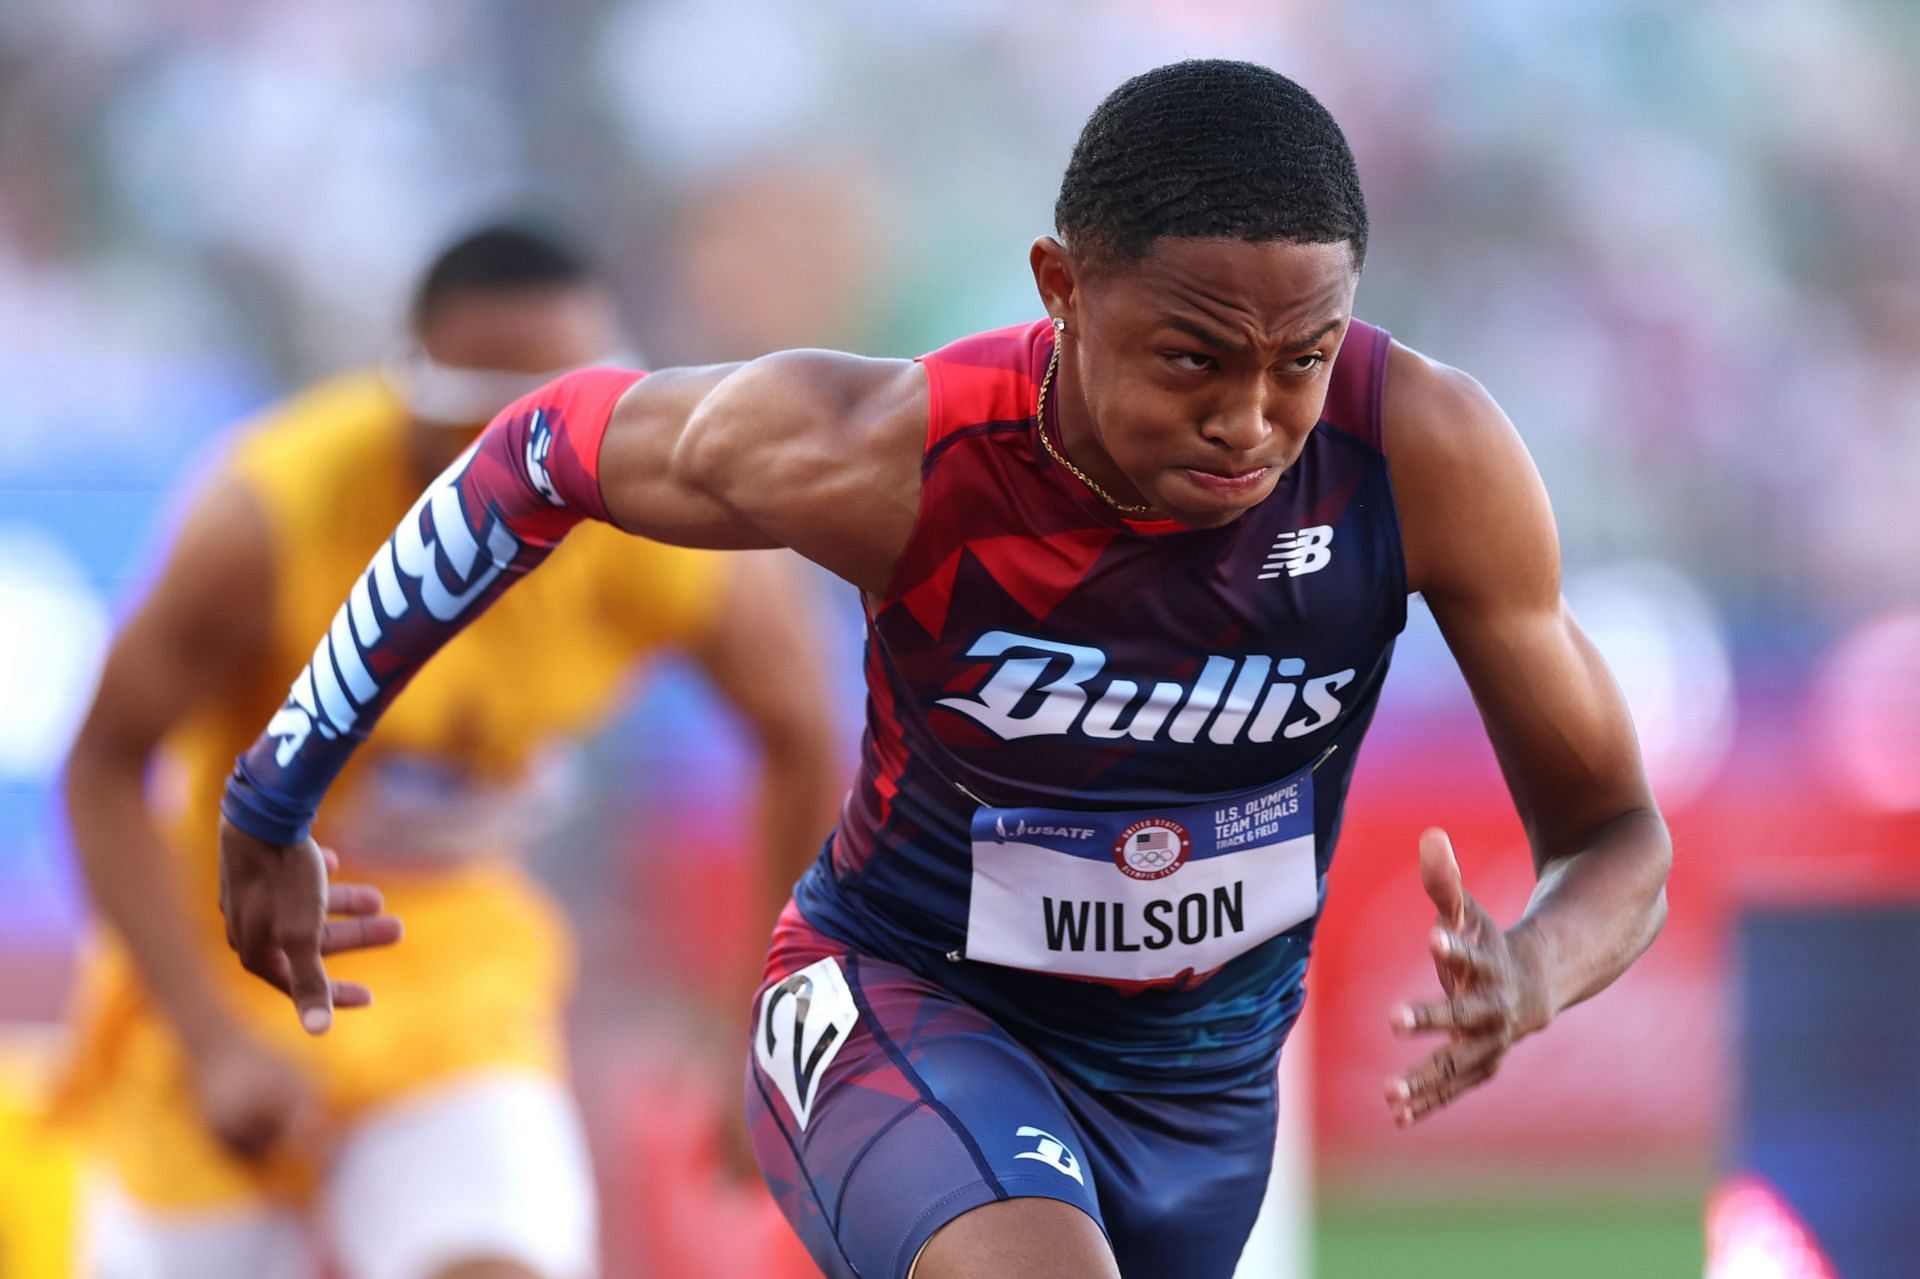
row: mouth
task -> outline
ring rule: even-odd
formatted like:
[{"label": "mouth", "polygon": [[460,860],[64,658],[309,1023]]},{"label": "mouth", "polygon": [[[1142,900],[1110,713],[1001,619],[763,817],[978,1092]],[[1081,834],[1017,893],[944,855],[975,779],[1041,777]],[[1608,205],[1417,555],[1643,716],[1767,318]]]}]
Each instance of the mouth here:
[{"label": "mouth", "polygon": [[1263,466],[1235,473],[1230,473],[1186,467],[1181,469],[1189,480],[1204,490],[1223,497],[1242,497],[1257,491],[1265,484],[1274,468]]}]

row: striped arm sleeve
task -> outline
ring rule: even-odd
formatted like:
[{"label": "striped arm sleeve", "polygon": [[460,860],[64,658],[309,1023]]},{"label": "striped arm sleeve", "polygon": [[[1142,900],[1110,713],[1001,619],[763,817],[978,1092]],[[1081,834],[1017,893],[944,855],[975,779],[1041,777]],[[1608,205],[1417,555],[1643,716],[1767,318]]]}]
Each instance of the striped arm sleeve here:
[{"label": "striped arm sleeve", "polygon": [[600,444],[617,400],[644,374],[601,368],[572,372],[508,406],[458,459],[421,495],[357,581],[260,738],[237,761],[222,801],[222,813],[232,824],[268,843],[290,845],[306,838],[323,794],[385,709],[430,656],[512,584],[544,559],[569,529],[584,519],[608,520],[596,471]]}]

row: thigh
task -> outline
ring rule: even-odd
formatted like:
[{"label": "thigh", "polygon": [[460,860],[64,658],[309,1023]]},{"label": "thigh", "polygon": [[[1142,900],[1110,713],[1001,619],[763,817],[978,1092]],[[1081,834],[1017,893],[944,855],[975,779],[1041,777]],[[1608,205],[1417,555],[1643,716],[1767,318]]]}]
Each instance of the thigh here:
[{"label": "thigh", "polygon": [[293,1207],[266,1200],[237,1201],[217,1208],[159,1208],[135,1200],[111,1174],[97,1170],[88,1179],[84,1193],[80,1272],[97,1279],[312,1279],[319,1274],[301,1216]]},{"label": "thigh", "polygon": [[1230,1279],[1258,1214],[1271,1170],[1277,1117],[1276,1085],[1273,1078],[1199,1095],[1090,1092],[1065,1081],[1061,1085],[1089,1137],[1092,1158],[1101,1171],[1101,1203],[1110,1238],[1125,1279],[1146,1279],[1177,1274],[1184,1279]]},{"label": "thigh", "polygon": [[764,986],[757,1000],[746,1096],[754,1148],[771,1190],[818,1265],[836,1279],[902,1279],[932,1234],[970,1210],[1011,1198],[1036,1196],[1065,1201],[1099,1222],[1098,1189],[1077,1124],[1044,1068],[988,1018],[901,967],[835,948]]},{"label": "thigh", "polygon": [[584,1279],[597,1269],[596,1204],[584,1131],[573,1098],[556,1078],[533,1072],[496,1072],[448,1082],[365,1115],[345,1133],[328,1173],[323,1212],[329,1246],[345,1279],[425,1279],[462,1263],[486,1260],[511,1262],[551,1279]]}]

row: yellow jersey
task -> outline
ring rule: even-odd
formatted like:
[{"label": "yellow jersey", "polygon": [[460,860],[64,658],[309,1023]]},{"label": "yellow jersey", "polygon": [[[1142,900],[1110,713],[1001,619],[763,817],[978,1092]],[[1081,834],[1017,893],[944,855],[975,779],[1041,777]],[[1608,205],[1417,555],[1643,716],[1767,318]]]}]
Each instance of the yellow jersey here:
[{"label": "yellow jersey", "polygon": [[[329,975],[370,985],[375,1006],[343,1012],[325,1037],[307,1038],[285,996],[243,971],[226,947],[218,906],[216,833],[222,788],[235,760],[272,715],[375,550],[407,511],[421,486],[407,455],[409,425],[399,400],[377,372],[326,381],[276,408],[231,451],[223,473],[251,493],[265,521],[273,568],[271,636],[265,658],[187,716],[165,741],[156,798],[181,868],[193,922],[227,1000],[257,1037],[305,1068],[337,1120],[451,1076],[489,1067],[561,1070],[560,1013],[572,978],[569,928],[514,855],[533,828],[545,751],[594,728],[618,703],[638,660],[660,648],[694,641],[715,621],[724,582],[724,557],[647,542],[600,524],[581,525],[531,574],[441,650],[394,702],[332,789],[314,834],[343,855],[342,880],[375,882],[407,931],[398,947],[330,958]],[[85,967],[66,1107],[133,1196],[156,1206],[207,1206],[266,1189],[294,1193],[311,1170],[238,1164],[201,1130],[182,1053],[124,951],[109,940]]]}]

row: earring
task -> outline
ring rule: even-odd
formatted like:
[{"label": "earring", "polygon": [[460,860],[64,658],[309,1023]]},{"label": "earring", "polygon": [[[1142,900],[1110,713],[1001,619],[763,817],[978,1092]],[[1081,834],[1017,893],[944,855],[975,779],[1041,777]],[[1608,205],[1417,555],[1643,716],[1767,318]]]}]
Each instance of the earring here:
[{"label": "earring", "polygon": [[1052,317],[1052,325],[1057,335],[1063,335],[1066,327],[1066,322],[1063,318],[1057,317]]}]

